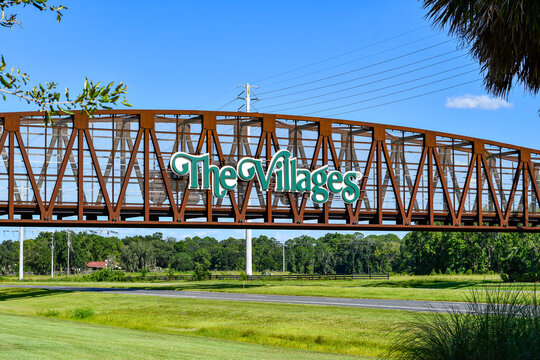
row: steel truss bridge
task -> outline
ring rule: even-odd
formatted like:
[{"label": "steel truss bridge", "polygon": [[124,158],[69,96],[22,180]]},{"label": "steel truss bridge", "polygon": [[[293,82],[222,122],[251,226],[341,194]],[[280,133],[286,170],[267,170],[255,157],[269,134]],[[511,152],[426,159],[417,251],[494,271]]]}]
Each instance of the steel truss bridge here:
[{"label": "steel truss bridge", "polygon": [[[0,226],[72,226],[270,228],[407,230],[502,231],[540,231],[540,151],[481,139],[403,127],[323,118],[238,112],[135,110],[98,111],[92,119],[82,114],[55,116],[53,126],[44,127],[42,112],[0,113]],[[211,190],[186,190],[188,179],[172,173],[168,165],[170,156],[178,150],[192,154],[209,153],[213,164],[234,166],[241,157],[254,157],[269,160],[279,149],[287,149],[298,159],[299,167],[312,170],[324,165],[343,172],[353,170],[363,172],[358,201],[349,205],[334,193],[325,204],[313,203],[307,194],[260,191],[256,179],[240,183],[222,199],[212,196]]]}]

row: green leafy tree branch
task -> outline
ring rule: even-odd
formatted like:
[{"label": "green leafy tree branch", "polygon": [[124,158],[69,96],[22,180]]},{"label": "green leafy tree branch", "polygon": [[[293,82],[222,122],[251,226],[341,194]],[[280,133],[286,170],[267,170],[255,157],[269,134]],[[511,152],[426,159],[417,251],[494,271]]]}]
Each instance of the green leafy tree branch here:
[{"label": "green leafy tree branch", "polygon": [[[19,69],[12,68],[8,70],[4,56],[0,54],[0,94],[5,101],[10,96],[14,96],[28,103],[37,106],[40,111],[44,112],[44,119],[46,124],[53,124],[52,116],[59,113],[72,114],[77,109],[91,116],[97,109],[110,109],[119,103],[126,106],[131,106],[126,97],[128,87],[121,82],[117,85],[113,82],[103,86],[101,82],[96,83],[85,78],[83,89],[79,94],[72,96],[68,88],[62,93],[58,91],[58,84],[53,81],[42,84],[32,85],[28,74]],[[0,9],[1,13],[0,22],[1,27],[12,29],[15,25],[22,26],[16,13],[9,13],[5,12],[20,7],[33,6],[39,10],[55,12],[59,23],[63,16],[62,11],[68,9],[61,5],[50,5],[47,0],[0,0]]]}]

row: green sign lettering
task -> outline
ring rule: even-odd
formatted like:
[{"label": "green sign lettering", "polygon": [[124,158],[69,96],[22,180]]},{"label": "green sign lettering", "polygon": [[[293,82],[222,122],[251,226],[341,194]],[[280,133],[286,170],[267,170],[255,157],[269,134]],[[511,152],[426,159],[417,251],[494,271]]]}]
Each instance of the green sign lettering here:
[{"label": "green sign lettering", "polygon": [[288,150],[279,150],[273,156],[266,167],[266,160],[247,157],[239,159],[236,168],[229,165],[221,167],[210,164],[210,154],[193,155],[183,152],[174,153],[170,160],[170,169],[179,176],[188,176],[189,182],[188,189],[212,190],[213,195],[222,199],[228,192],[234,190],[237,186],[239,181],[249,181],[255,178],[261,191],[269,191],[273,176],[275,180],[275,186],[273,190],[277,192],[287,192],[310,193],[310,197],[313,202],[322,203],[327,202],[331,194],[339,194],[345,203],[352,203],[358,200],[360,193],[359,181],[362,177],[362,173],[355,171],[349,171],[342,173],[337,170],[329,171],[327,165],[311,170],[298,168],[298,159],[292,156]]}]

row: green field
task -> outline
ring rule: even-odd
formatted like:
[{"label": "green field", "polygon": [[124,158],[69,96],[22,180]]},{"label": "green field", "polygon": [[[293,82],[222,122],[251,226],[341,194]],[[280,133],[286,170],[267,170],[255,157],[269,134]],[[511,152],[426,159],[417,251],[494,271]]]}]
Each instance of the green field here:
[{"label": "green field", "polygon": [[[216,280],[199,282],[187,281],[123,282],[82,282],[78,277],[66,278],[58,278],[53,281],[45,276],[26,279],[23,284],[84,286],[99,287],[123,287],[180,290],[195,290],[225,292],[263,294],[315,296],[348,297],[353,298],[390,299],[424,300],[429,301],[461,301],[470,294],[471,290],[479,289],[483,290],[498,287],[505,289],[512,289],[518,287],[530,290],[534,289],[534,284],[504,284],[498,275],[457,275],[453,276],[445,275],[436,276],[393,276],[388,280],[342,280],[306,281],[302,280],[288,281],[267,280],[259,281]],[[5,278],[0,280],[7,284],[21,284],[13,278]]]},{"label": "green field", "polygon": [[94,325],[71,321],[15,315],[0,313],[1,331],[0,353],[3,359],[143,359],[264,359],[295,359],[302,360],[319,359],[344,360],[350,357],[249,344],[213,339],[208,339],[185,335],[174,335],[137,330],[121,329],[108,326]]},{"label": "green field", "polygon": [[[0,288],[0,320],[4,324],[0,331],[2,358],[132,358],[137,359],[184,358],[323,359],[343,358],[348,355],[357,358],[385,358],[390,347],[400,335],[400,331],[416,318],[417,314],[403,311],[321,306],[206,300],[82,292],[64,292],[38,289]],[[53,281],[42,276],[24,280],[23,284],[88,286],[97,287],[124,287],[252,293],[394,299],[441,300],[462,301],[472,290],[499,287],[511,289],[515,286],[502,283],[498,276],[396,276],[388,280],[318,281],[181,281],[98,283],[80,281],[80,277],[58,278]],[[20,282],[4,277],[0,281],[15,284]],[[525,289],[534,289],[534,284],[523,284]]]},{"label": "green field", "polygon": [[[231,347],[246,343],[271,346],[270,352],[277,348],[371,357],[385,357],[388,348],[397,337],[400,327],[414,319],[415,313],[398,311],[299,305],[256,303],[167,298],[146,296],[88,293],[70,293],[33,289],[11,289],[0,289],[0,316],[20,323],[18,332],[9,326],[2,326],[0,338],[28,335],[29,339],[36,329],[58,324],[59,330],[66,326],[65,334],[76,337],[78,325],[82,331],[102,331],[87,324],[103,327],[108,331],[113,327],[122,328],[118,336],[126,338],[126,342],[137,340],[137,334],[123,330],[141,331],[140,338],[144,340],[148,333],[155,337],[156,347],[160,347],[160,342],[164,342],[163,349],[170,349],[175,338],[187,343],[191,341],[201,344],[201,340],[192,338],[202,337],[232,341],[223,344]],[[9,345],[10,352],[23,358],[30,349],[19,346],[14,339],[14,345]],[[46,348],[56,348],[63,338],[48,337],[34,340],[46,342],[48,338],[52,341]],[[85,347],[91,347],[95,342],[89,338]],[[110,336],[109,342],[114,343],[115,334]],[[283,352],[283,357],[296,356]],[[243,351],[247,354],[251,348],[245,347]],[[253,348],[253,352],[261,351],[261,348]],[[326,355],[322,358],[332,358]]]}]

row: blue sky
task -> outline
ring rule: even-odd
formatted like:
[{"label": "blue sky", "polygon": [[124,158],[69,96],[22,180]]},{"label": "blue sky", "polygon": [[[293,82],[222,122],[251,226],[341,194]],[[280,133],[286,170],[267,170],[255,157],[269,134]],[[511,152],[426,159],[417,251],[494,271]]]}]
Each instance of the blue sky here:
[{"label": "blue sky", "polygon": [[[187,1],[75,1],[59,2],[69,7],[61,23],[56,23],[54,15],[42,13],[30,8],[18,12],[24,28],[0,29],[1,52],[10,66],[19,67],[30,74],[33,81],[55,81],[75,92],[81,86],[85,76],[97,81],[122,81],[129,86],[129,99],[135,108],[164,109],[217,109],[228,103],[223,110],[237,110],[241,101],[232,101],[240,91],[236,85],[247,82],[259,86],[256,92],[261,100],[253,105],[259,110],[271,112],[284,109],[283,113],[328,116],[356,120],[423,128],[511,143],[538,149],[540,123],[538,98],[528,94],[518,86],[505,101],[488,98],[480,80],[478,67],[456,41],[430,26],[419,3],[415,1]],[[177,237],[207,234],[219,238],[242,235],[243,231],[201,230],[162,231]],[[0,111],[32,110],[31,106],[15,99],[0,103]],[[302,233],[294,231],[279,232],[273,231],[253,231],[274,236],[281,240]],[[405,101],[398,100],[434,91],[434,93]],[[325,96],[331,89],[337,93]],[[122,232],[132,234],[139,230]]]}]

